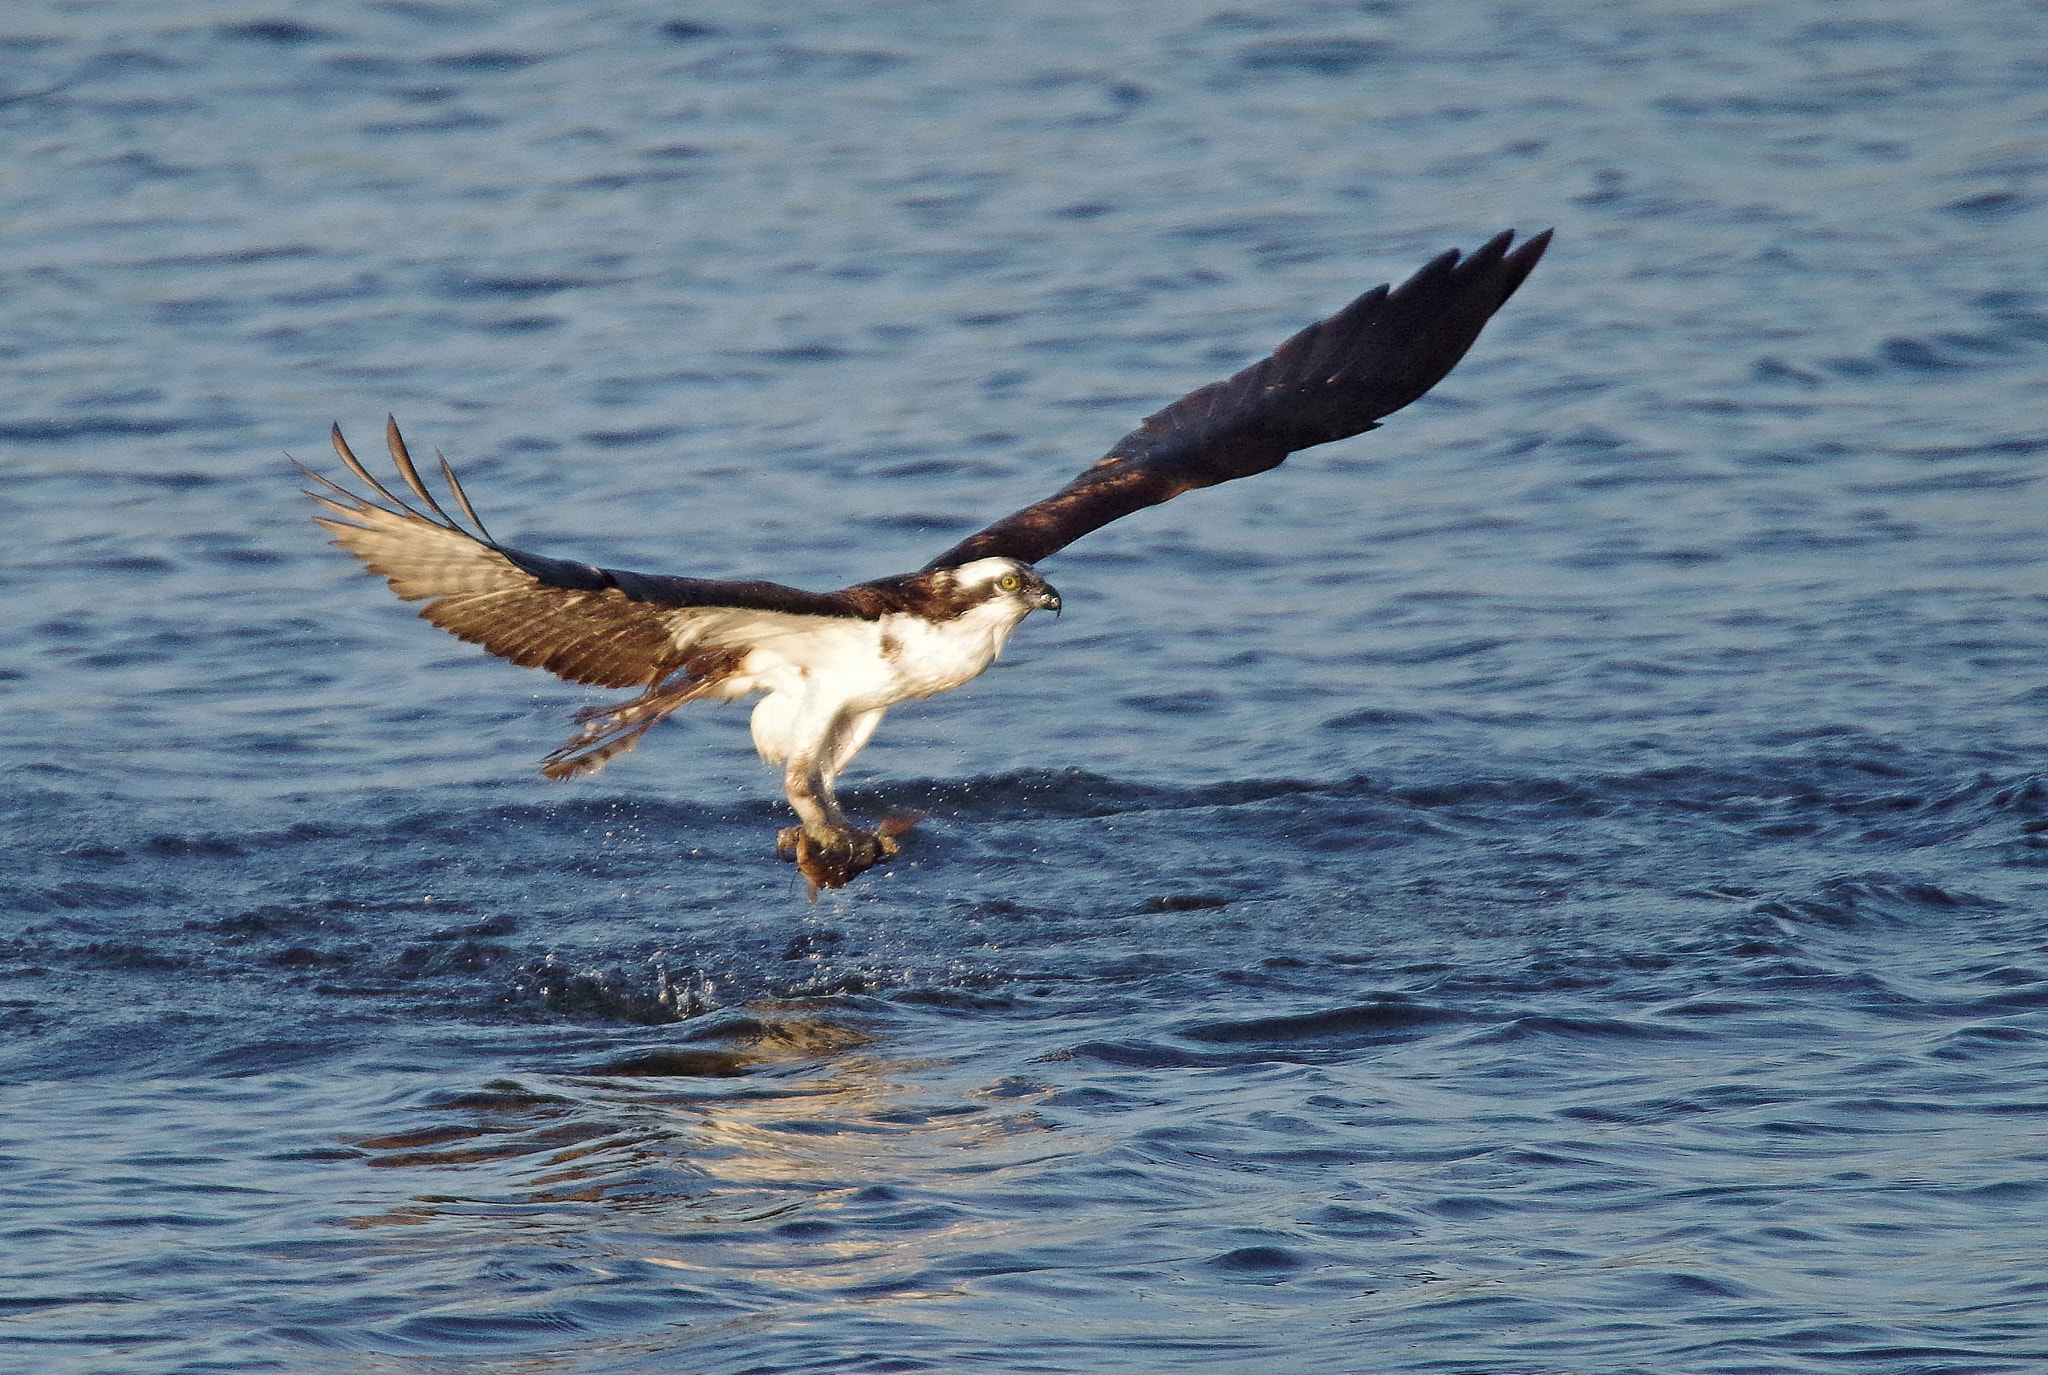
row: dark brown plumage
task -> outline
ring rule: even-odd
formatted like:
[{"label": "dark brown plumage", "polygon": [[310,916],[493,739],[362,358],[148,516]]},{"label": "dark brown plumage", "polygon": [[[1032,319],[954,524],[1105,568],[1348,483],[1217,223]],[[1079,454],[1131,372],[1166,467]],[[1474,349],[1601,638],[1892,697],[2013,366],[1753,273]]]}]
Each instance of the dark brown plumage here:
[{"label": "dark brown plumage", "polygon": [[1268,357],[1225,380],[1200,388],[1153,415],[1063,490],[976,533],[926,564],[929,569],[958,566],[979,557],[1001,556],[1032,564],[1116,519],[1186,492],[1269,470],[1295,451],[1359,434],[1425,394],[1463,358],[1488,320],[1529,275],[1552,238],[1548,229],[1509,252],[1514,232],[1504,231],[1468,257],[1447,250],[1397,288],[1375,287],[1332,316],[1298,332]]}]

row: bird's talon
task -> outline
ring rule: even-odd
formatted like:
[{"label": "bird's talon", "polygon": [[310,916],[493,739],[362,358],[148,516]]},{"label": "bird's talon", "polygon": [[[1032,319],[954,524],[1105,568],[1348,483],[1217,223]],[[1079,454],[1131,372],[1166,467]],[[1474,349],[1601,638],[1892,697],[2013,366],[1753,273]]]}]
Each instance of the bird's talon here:
[{"label": "bird's talon", "polygon": [[891,836],[847,826],[828,828],[822,837],[803,827],[786,828],[778,834],[777,854],[795,863],[813,890],[842,887],[877,863],[898,853],[898,847]]}]

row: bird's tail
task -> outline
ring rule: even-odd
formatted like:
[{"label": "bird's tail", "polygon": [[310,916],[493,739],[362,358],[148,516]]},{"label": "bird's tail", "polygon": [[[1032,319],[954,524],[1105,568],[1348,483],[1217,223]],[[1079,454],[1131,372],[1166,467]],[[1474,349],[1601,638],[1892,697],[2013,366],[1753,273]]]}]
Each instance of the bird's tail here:
[{"label": "bird's tail", "polygon": [[578,712],[579,731],[542,761],[541,774],[558,780],[600,772],[611,759],[633,749],[648,730],[670,714],[704,694],[735,666],[721,658],[716,664],[694,660],[682,673],[657,682],[636,698],[614,708],[589,708]]}]

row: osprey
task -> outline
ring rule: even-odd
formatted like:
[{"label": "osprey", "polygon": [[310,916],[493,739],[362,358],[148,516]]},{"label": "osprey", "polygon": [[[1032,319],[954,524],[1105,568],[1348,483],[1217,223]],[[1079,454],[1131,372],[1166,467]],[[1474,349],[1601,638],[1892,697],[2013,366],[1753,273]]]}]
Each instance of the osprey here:
[{"label": "osprey", "polygon": [[1294,451],[1356,435],[1420,397],[1448,373],[1545,252],[1549,230],[1516,245],[1508,230],[1468,256],[1445,251],[1397,288],[1381,285],[1287,340],[1269,357],[1161,409],[1063,489],[962,540],[918,571],[818,593],[763,581],[710,580],[607,569],[503,547],[490,536],[444,457],[439,472],[468,525],[450,515],[425,485],[393,420],[386,438],[397,472],[421,508],[409,504],[371,476],[335,427],[330,438],[344,466],[375,495],[367,499],[301,466],[326,492],[309,492],[332,516],[315,520],[407,601],[426,601],[421,617],[518,665],[544,668],[569,682],[640,690],[629,702],[580,712],[580,730],[542,763],[542,774],[555,779],[595,772],[685,703],[762,695],[751,716],[751,735],[762,758],[783,768],[785,793],[800,823],[779,832],[777,853],[797,864],[813,889],[839,886],[894,852],[899,823],[870,831],[848,822],[833,792],[834,781],[894,704],[956,688],[984,671],[1030,612],[1060,609],[1060,596],[1032,566],[1096,528],[1187,491],[1270,470]]}]

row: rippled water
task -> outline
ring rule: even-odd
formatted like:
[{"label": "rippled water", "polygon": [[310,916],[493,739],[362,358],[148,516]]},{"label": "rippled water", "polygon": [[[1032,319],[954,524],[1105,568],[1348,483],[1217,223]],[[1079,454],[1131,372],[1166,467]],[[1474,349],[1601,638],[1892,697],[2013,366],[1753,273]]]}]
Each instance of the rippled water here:
[{"label": "rippled water", "polygon": [[[2043,504],[2048,18],[2032,3],[1432,4],[823,5],[251,4],[117,0],[41,5],[0,25],[9,238],[0,252],[6,898],[0,936],[0,1347],[10,1370],[83,1371],[2024,1372],[2048,1364],[2048,817]],[[1067,602],[973,687],[896,713],[855,767],[857,810],[926,813],[902,860],[811,907],[769,846],[782,806],[736,711],[696,713],[593,782],[549,786],[531,771],[592,697],[434,633],[317,537],[280,450],[317,461],[331,419],[371,434],[386,409],[458,462],[501,538],[615,566],[830,586],[898,570],[1065,480],[1147,411],[1443,248],[1556,224],[1552,254],[1448,384],[1375,434],[1122,522],[1047,563]]]}]

